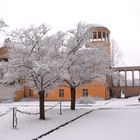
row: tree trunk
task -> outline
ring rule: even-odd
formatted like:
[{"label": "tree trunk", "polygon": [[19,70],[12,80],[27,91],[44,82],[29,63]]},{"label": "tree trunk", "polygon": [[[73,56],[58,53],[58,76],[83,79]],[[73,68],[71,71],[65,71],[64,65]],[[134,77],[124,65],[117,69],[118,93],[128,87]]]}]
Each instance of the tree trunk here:
[{"label": "tree trunk", "polygon": [[44,102],[44,96],[45,92],[46,91],[42,90],[38,92],[39,96],[40,108],[40,118],[41,120],[45,120],[45,115]]},{"label": "tree trunk", "polygon": [[75,110],[75,106],[76,96],[76,91],[75,87],[71,87],[70,89],[71,93],[71,110]]}]

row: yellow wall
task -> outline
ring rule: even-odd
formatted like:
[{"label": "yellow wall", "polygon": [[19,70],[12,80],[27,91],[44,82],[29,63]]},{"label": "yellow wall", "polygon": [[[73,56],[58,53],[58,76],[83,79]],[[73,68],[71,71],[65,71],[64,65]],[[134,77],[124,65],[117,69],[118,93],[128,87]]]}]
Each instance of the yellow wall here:
[{"label": "yellow wall", "polygon": [[[96,82],[92,82],[94,83],[83,85],[82,85],[76,88],[76,99],[77,99],[83,96],[83,89],[88,89],[88,96],[96,97],[100,97],[101,98],[106,99],[110,98],[109,93],[108,87],[102,83]],[[46,96],[45,94],[45,100],[55,101],[60,100],[64,100],[66,101],[71,99],[70,88],[66,84],[63,86],[59,86],[50,91]],[[16,91],[16,95],[15,99],[16,101],[21,99],[25,97],[32,97],[38,99],[39,97],[38,98],[38,93],[33,91],[28,87],[24,87],[26,88]],[[64,89],[64,97],[59,97],[59,89]]]},{"label": "yellow wall", "polygon": [[105,99],[106,99],[110,98],[108,89],[104,84],[96,82],[93,82],[93,83],[85,85],[83,85],[77,88],[77,98],[81,97],[83,94],[83,89],[88,89],[89,96],[95,97],[99,97]]},{"label": "yellow wall", "polygon": [[33,97],[33,93],[34,95],[33,91],[34,90],[32,90],[28,87],[24,87],[24,88],[16,91],[15,94],[15,101],[19,101],[21,99],[25,97]]},{"label": "yellow wall", "polygon": [[[46,93],[48,95],[45,95],[45,100],[57,101],[58,100],[66,100],[64,101],[70,100],[70,96],[71,98],[70,93],[70,88],[66,86],[60,86],[56,88],[55,89],[50,91],[48,94]],[[59,89],[64,89],[64,97],[63,98],[59,97]],[[33,97],[34,95],[34,99],[35,97],[37,100],[38,97],[38,93],[34,93]]]},{"label": "yellow wall", "polygon": [[21,90],[17,90],[15,93],[15,101],[18,101],[24,97],[24,92],[22,88]]}]

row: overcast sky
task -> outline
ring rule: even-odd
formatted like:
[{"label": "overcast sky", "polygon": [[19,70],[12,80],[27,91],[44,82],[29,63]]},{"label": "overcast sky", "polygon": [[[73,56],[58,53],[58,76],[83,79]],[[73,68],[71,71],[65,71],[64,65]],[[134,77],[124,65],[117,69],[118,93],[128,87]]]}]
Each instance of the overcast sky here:
[{"label": "overcast sky", "polygon": [[101,24],[107,27],[111,32],[111,36],[117,43],[119,47],[123,53],[123,61],[127,66],[136,65],[140,65],[140,0],[0,0],[0,17],[8,24],[10,29],[13,29],[23,27],[27,27],[31,24],[40,25],[38,24],[44,23],[51,26],[53,31],[61,30],[65,31],[72,28],[80,21],[93,24],[96,23]]}]

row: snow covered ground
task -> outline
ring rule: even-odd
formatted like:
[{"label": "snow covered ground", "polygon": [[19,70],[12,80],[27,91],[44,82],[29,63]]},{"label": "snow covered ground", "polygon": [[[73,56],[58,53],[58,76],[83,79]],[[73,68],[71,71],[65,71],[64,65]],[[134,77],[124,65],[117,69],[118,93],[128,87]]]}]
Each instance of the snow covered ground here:
[{"label": "snow covered ground", "polygon": [[[17,118],[18,122],[16,130],[12,128],[12,112],[11,108],[16,106],[18,110],[23,111],[23,113],[29,112],[31,113],[35,113],[39,112],[38,101],[27,101],[8,103],[0,103],[0,140],[32,140],[66,122],[73,119],[82,114],[90,110],[94,109],[94,111],[84,116],[53,132],[39,139],[44,140],[85,140],[85,139],[90,140],[139,140],[140,120],[140,104],[137,99],[137,97],[134,97],[126,99],[113,99],[105,101],[98,101],[94,104],[90,105],[81,105],[77,104],[75,112],[69,109],[70,102],[62,102],[62,115],[59,114],[59,106],[58,102],[45,102],[46,110],[46,120],[39,120],[39,115],[33,115],[23,114],[17,111]],[[10,111],[4,115],[6,111]]]}]

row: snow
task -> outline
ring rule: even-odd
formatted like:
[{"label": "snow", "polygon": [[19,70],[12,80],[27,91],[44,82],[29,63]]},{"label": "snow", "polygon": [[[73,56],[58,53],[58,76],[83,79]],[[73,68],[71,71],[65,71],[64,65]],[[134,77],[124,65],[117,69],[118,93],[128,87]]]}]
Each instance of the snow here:
[{"label": "snow", "polygon": [[37,113],[39,110],[39,105],[38,101],[24,101],[8,103],[0,103],[0,140],[29,140],[34,139],[58,126],[67,122],[75,118],[84,113],[94,109],[92,112],[76,120],[44,137],[40,138],[42,140],[55,140],[59,139],[64,140],[86,140],[84,139],[91,140],[130,140],[134,139],[135,140],[139,140],[139,136],[140,122],[139,120],[140,116],[140,104],[136,96],[131,98],[119,99],[112,99],[104,101],[105,100],[98,101],[94,104],[76,104],[76,110],[73,111],[69,109],[70,102],[62,102],[62,115],[59,114],[59,106],[60,106],[59,102],[45,102],[45,109],[47,110],[46,115],[46,120],[39,120],[39,115],[32,115],[22,114],[17,111],[17,116],[18,124],[16,129],[12,129],[12,110],[2,117],[1,115],[13,107],[17,107],[18,110],[33,113]]},{"label": "snow", "polygon": [[94,27],[103,27],[108,28],[102,24],[98,23],[94,23],[93,26]]},{"label": "snow", "polygon": [[[136,127],[136,123],[137,123],[137,125],[140,124],[139,122],[136,122],[134,121],[133,123],[133,119],[139,120],[140,115],[136,116],[133,116],[132,113],[139,113],[139,110],[134,109],[132,112],[132,110],[128,110],[124,112],[123,110],[98,110],[94,112],[87,116],[85,116],[79,120],[69,125],[62,129],[60,129],[55,133],[49,135],[48,134],[47,139],[52,140],[56,140],[57,138],[61,138],[61,140],[70,140],[74,139],[79,140],[86,140],[84,139],[90,140],[94,140],[92,139],[99,140],[135,140],[139,139],[139,129]],[[46,138],[45,136],[42,140],[45,140]]]}]

